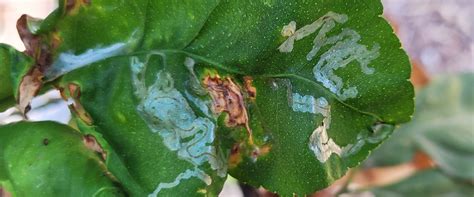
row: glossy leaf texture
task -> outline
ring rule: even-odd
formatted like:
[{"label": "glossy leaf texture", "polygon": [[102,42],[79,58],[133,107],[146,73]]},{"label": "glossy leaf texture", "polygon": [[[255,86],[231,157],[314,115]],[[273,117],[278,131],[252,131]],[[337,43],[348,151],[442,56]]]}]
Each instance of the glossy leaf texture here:
[{"label": "glossy leaf texture", "polygon": [[123,196],[124,194],[120,186],[114,177],[107,170],[100,156],[94,151],[87,147],[82,136],[76,131],[67,126],[52,122],[39,122],[33,123],[21,122],[0,127],[0,188],[6,192],[13,196],[68,196],[72,194],[76,196]]},{"label": "glossy leaf texture", "polygon": [[127,1],[98,0],[94,1],[61,1],[60,7],[35,28],[24,28],[43,42],[35,47],[47,57],[37,56],[36,61],[47,59],[40,64],[45,81],[53,83],[62,91],[64,96],[75,99],[72,109],[77,113],[81,132],[93,134],[107,151],[113,153],[106,162],[109,169],[132,195],[218,195],[228,172],[241,181],[266,188],[285,196],[294,194],[301,195],[326,187],[352,167],[356,166],[391,133],[395,125],[408,121],[413,110],[413,88],[409,80],[410,66],[406,55],[388,23],[382,17],[382,4],[377,1],[265,1]]},{"label": "glossy leaf texture", "polygon": [[[394,165],[410,161],[416,151],[421,151],[430,156],[436,165],[436,169],[418,173],[412,177],[399,183],[375,190],[375,194],[387,196],[406,196],[429,195],[439,196],[448,195],[468,196],[473,193],[472,184],[474,173],[472,166],[474,159],[474,149],[471,138],[474,134],[471,121],[474,117],[474,92],[471,87],[474,78],[473,74],[463,74],[435,78],[430,85],[420,91],[416,100],[417,106],[413,121],[397,129],[391,139],[372,154],[368,161],[372,164],[381,166]],[[403,154],[395,154],[394,150]]]}]

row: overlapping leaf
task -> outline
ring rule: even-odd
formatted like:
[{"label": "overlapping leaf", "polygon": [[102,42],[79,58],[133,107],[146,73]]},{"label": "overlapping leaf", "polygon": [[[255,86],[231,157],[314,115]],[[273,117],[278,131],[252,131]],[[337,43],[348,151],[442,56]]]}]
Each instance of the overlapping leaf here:
[{"label": "overlapping leaf", "polygon": [[0,127],[0,188],[14,196],[67,196],[73,194],[76,196],[123,196],[124,194],[120,186],[115,179],[106,169],[101,159],[97,153],[87,147],[82,136],[77,132],[67,126],[51,122],[44,122],[32,123],[22,122]]}]

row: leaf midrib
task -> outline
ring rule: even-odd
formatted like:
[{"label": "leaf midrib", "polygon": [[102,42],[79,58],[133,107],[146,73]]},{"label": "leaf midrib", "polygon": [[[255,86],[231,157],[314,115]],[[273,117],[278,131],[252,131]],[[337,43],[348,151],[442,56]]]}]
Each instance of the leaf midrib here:
[{"label": "leaf midrib", "polygon": [[230,68],[222,64],[212,60],[206,57],[182,50],[176,49],[164,49],[160,50],[154,50],[134,52],[127,54],[117,55],[100,60],[103,61],[113,58],[132,56],[136,55],[147,54],[151,52],[159,52],[167,54],[178,53],[184,54],[196,59],[207,63],[214,68],[222,70],[232,74],[252,76],[258,78],[291,78],[302,81],[323,90],[329,95],[343,105],[359,113],[373,117],[379,121],[384,122],[384,120],[379,116],[371,112],[366,111],[362,110],[343,101],[339,98],[332,92],[328,90],[322,85],[318,83],[313,80],[293,73],[271,74],[272,75],[264,74],[250,74],[242,72],[232,68]]},{"label": "leaf midrib", "polygon": [[337,101],[347,107],[362,114],[371,116],[375,118],[379,121],[384,121],[381,117],[371,112],[364,111],[357,108],[349,104],[344,102],[340,99],[333,93],[328,90],[323,86],[315,81],[299,75],[291,73],[287,73],[271,75],[261,74],[254,74],[254,75],[241,72],[231,68],[226,67],[224,65],[202,56],[198,55],[182,50],[174,50],[171,49],[167,50],[157,50],[164,53],[172,52],[170,53],[182,53],[188,55],[192,57],[210,64],[210,65],[215,67],[215,68],[223,70],[230,73],[242,75],[249,75],[254,77],[263,78],[292,78],[303,81],[317,87],[318,88],[323,90],[333,97]]}]

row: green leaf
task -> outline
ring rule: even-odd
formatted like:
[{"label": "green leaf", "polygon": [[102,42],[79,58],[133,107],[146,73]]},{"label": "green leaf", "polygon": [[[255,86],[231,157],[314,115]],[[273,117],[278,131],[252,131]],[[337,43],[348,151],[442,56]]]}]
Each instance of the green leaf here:
[{"label": "green leaf", "polygon": [[124,194],[116,182],[114,177],[107,170],[96,152],[87,148],[83,142],[83,137],[77,132],[66,126],[51,122],[39,122],[33,123],[21,122],[0,127],[0,188],[15,196],[123,196]]},{"label": "green leaf", "polygon": [[[191,195],[217,195],[222,187],[227,171],[241,181],[266,188],[286,196],[307,194],[327,186],[344,174],[348,168],[356,166],[376,147],[389,136],[395,125],[409,120],[413,110],[413,88],[408,80],[410,71],[408,59],[388,23],[381,17],[382,7],[379,1],[306,1],[302,0],[290,2],[269,0],[249,1],[195,1],[191,2],[163,1],[62,1],[59,7],[33,33],[44,40],[41,50],[54,61],[46,65],[45,78],[50,81],[62,75],[57,85],[75,101],[73,109],[79,114],[81,132],[92,133],[113,156],[105,163],[130,194]],[[306,58],[311,50],[319,52]],[[297,26],[292,30],[290,23]]]}]

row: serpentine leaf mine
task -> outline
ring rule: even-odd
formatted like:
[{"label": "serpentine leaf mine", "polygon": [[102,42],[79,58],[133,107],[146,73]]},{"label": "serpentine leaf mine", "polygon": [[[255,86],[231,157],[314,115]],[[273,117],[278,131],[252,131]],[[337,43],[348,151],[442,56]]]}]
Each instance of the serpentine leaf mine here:
[{"label": "serpentine leaf mine", "polygon": [[327,132],[330,127],[331,121],[330,106],[327,100],[323,97],[316,99],[310,95],[301,95],[297,93],[292,93],[292,106],[293,111],[298,112],[317,114],[321,114],[323,116],[323,120],[321,124],[314,130],[309,139],[309,147],[313,152],[317,159],[322,163],[326,162],[333,153],[341,155],[342,151],[341,147],[336,144],[330,137],[329,139]]},{"label": "serpentine leaf mine", "polygon": [[321,83],[332,92],[338,96],[341,100],[344,100],[357,97],[358,91],[356,86],[345,86],[341,77],[337,76],[334,71],[340,68],[343,68],[355,61],[360,65],[361,69],[364,74],[373,74],[376,70],[368,66],[372,60],[376,59],[379,55],[380,45],[375,43],[370,51],[366,46],[359,43],[361,36],[354,30],[347,28],[343,28],[342,32],[337,35],[328,37],[327,34],[338,24],[345,24],[348,20],[347,15],[329,12],[312,23],[301,28],[295,31],[296,27],[296,22],[292,21],[281,30],[281,35],[288,38],[278,49],[280,52],[289,53],[293,50],[295,41],[300,40],[318,31],[316,36],[313,41],[313,46],[306,56],[307,61],[312,61],[316,56],[322,47],[328,45],[332,46],[328,50],[321,55],[318,61],[313,68],[313,73],[316,80]]},{"label": "serpentine leaf mine", "polygon": [[347,157],[355,154],[360,151],[362,147],[368,143],[371,144],[376,144],[388,137],[391,131],[390,129],[384,129],[385,124],[377,124],[372,127],[373,133],[369,134],[363,131],[358,134],[356,144],[349,144],[343,147],[338,145],[330,138],[329,138],[327,133],[331,123],[331,115],[329,102],[323,97],[316,99],[310,95],[301,95],[297,93],[292,93],[290,100],[291,100],[290,106],[294,112],[298,112],[316,114],[320,114],[324,117],[321,125],[317,126],[309,138],[309,147],[313,152],[317,159],[322,163],[327,161],[333,153],[341,157]]},{"label": "serpentine leaf mine", "polygon": [[217,174],[222,177],[226,177],[227,169],[226,160],[224,154],[212,145],[215,139],[215,125],[209,118],[201,117],[197,117],[184,96],[174,87],[174,81],[170,73],[163,70],[157,74],[155,83],[147,88],[144,78],[149,57],[152,55],[158,55],[162,57],[165,65],[166,63],[166,55],[159,53],[153,53],[147,57],[146,62],[141,62],[138,57],[132,57],[131,62],[132,78],[136,96],[141,99],[140,103],[137,107],[137,110],[148,125],[152,132],[157,133],[161,136],[166,147],[171,151],[175,151],[179,158],[191,163],[194,167],[183,172],[176,176],[175,181],[168,183],[160,183],[155,190],[150,196],[156,196],[162,189],[171,188],[179,185],[181,180],[188,179],[195,177],[203,181],[209,186],[212,182],[211,177],[205,172],[201,168],[204,163],[209,163],[212,169],[217,171]]},{"label": "serpentine leaf mine", "polygon": [[124,43],[117,43],[109,46],[101,47],[88,50],[81,54],[77,55],[72,52],[61,53],[58,58],[45,73],[45,77],[51,80],[63,75],[71,71],[82,67],[106,58],[118,55],[122,53],[126,50],[127,45]]}]

